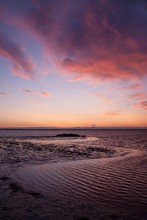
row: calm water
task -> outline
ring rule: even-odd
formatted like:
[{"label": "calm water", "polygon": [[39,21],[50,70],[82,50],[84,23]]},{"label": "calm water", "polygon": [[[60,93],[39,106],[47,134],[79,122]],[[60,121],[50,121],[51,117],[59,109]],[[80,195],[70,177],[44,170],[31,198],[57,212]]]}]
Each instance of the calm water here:
[{"label": "calm water", "polygon": [[144,135],[147,136],[147,129],[0,129],[0,137],[12,137],[35,136],[39,136],[37,137],[46,136],[54,136],[58,134],[65,133],[75,133],[80,135],[84,135],[97,137],[101,137],[120,136],[140,136]]}]

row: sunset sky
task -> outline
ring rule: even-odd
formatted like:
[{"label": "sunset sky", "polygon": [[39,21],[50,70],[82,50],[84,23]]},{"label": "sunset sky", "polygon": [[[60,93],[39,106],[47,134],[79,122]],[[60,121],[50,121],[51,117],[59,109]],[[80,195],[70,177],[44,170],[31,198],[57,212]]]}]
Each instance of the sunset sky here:
[{"label": "sunset sky", "polygon": [[112,127],[124,127],[129,126],[138,127],[147,127],[147,0],[33,0],[0,0],[0,127]]}]

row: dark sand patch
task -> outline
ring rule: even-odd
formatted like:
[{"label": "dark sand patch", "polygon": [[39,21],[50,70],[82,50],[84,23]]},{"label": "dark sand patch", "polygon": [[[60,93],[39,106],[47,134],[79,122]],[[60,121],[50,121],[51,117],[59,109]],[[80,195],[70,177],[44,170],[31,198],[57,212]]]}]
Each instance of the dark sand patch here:
[{"label": "dark sand patch", "polygon": [[6,176],[2,176],[1,178],[0,176],[0,181],[8,181],[10,178]]},{"label": "dark sand patch", "polygon": [[30,195],[31,195],[36,198],[40,198],[42,195],[40,193],[31,191],[30,192],[26,192]]},{"label": "dark sand patch", "polygon": [[9,186],[13,193],[20,192],[24,192],[24,190],[22,186],[19,186],[21,185],[16,182],[11,182],[10,181]]}]

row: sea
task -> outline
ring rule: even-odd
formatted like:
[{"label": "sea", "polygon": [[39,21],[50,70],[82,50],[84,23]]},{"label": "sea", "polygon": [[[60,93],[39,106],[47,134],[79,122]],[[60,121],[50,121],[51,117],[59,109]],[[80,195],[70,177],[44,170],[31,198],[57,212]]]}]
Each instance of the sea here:
[{"label": "sea", "polygon": [[29,137],[36,136],[40,137],[45,136],[54,136],[58,134],[71,133],[75,133],[80,135],[84,135],[98,137],[103,137],[122,136],[128,136],[133,137],[138,136],[138,138],[141,136],[147,136],[147,128],[133,129],[129,128],[123,129],[122,128],[118,129],[117,128],[113,129],[107,128],[109,129],[93,129],[89,128],[75,129],[50,129],[44,128],[46,129],[40,128],[18,128],[11,129],[7,128],[8,129],[0,129],[0,137],[22,137],[27,136]]}]

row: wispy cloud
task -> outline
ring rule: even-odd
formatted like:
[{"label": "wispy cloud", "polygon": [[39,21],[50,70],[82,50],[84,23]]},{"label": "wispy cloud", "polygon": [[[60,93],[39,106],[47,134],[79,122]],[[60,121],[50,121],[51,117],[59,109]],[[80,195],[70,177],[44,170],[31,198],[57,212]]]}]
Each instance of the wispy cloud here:
[{"label": "wispy cloud", "polygon": [[32,94],[35,95],[41,96],[44,97],[53,97],[53,93],[45,92],[47,91],[42,91],[38,92],[33,90],[27,89],[23,89],[22,92],[24,92],[24,93],[32,95]]},{"label": "wispy cloud", "polygon": [[102,94],[104,93],[99,93],[98,92],[94,93],[90,93],[89,95],[99,98],[106,99],[111,99],[106,95]]},{"label": "wispy cloud", "polygon": [[[55,64],[62,69],[62,73],[66,71],[69,74],[76,74],[77,79],[88,78],[92,78],[102,80],[126,79],[128,80],[140,78],[147,76],[147,62],[146,64],[147,50],[146,42],[147,36],[146,25],[147,21],[145,0],[135,1],[114,0],[113,2],[106,0],[92,0],[94,1],[88,0],[84,1],[80,0],[77,2],[72,0],[66,1],[58,1],[54,0],[46,1],[38,1],[35,4],[34,1],[28,0],[28,4],[24,7],[22,3],[18,4],[15,8],[15,14],[21,28],[28,32],[38,39],[42,45],[45,45],[45,51],[47,50],[51,56],[53,55]],[[30,66],[27,62],[23,62],[17,58],[17,64],[25,70],[25,74],[20,74],[22,77],[26,76],[26,72],[29,72],[28,77],[32,76],[26,67],[30,70]],[[16,69],[14,74],[17,74]]]},{"label": "wispy cloud", "polygon": [[3,95],[4,96],[9,94],[6,92],[0,92],[0,95]]},{"label": "wispy cloud", "polygon": [[36,94],[36,92],[32,90],[25,89],[21,90],[25,93],[30,94]]},{"label": "wispy cloud", "polygon": [[137,92],[139,93],[135,93],[128,96],[129,99],[146,99],[147,97],[147,93],[143,92]]},{"label": "wispy cloud", "polygon": [[133,104],[133,106],[147,110],[147,100]]},{"label": "wispy cloud", "polygon": [[67,80],[67,82],[74,83],[79,81],[83,79],[85,77],[81,76],[77,75],[77,77],[75,74],[75,76]]},{"label": "wispy cloud", "polygon": [[133,90],[139,89],[143,88],[143,85],[138,83],[136,83],[134,84],[122,87],[122,89]]},{"label": "wispy cloud", "polygon": [[9,60],[12,64],[12,72],[13,74],[23,78],[30,79],[34,78],[33,77],[33,71],[34,65],[30,60],[23,52],[20,46],[14,42],[9,38],[1,33],[0,34],[0,56],[5,58]]},{"label": "wispy cloud", "polygon": [[52,93],[48,93],[48,92],[43,91],[39,93],[41,94],[39,95],[46,97],[52,97],[54,95]]},{"label": "wispy cloud", "polygon": [[[51,0],[45,3],[41,2],[32,9],[27,12],[25,19],[26,19],[26,23],[30,29],[34,31],[35,35],[40,37],[50,51],[56,55],[56,65],[61,67],[69,73],[79,73],[79,78],[86,77],[98,78],[103,80],[124,79],[140,78],[141,77],[146,76],[147,70],[146,58],[147,54],[146,40],[147,36],[146,27],[146,20],[142,12],[136,9],[137,6],[143,7],[144,0],[140,0],[140,4],[133,1],[133,4],[128,1],[127,2],[114,0],[113,8],[111,2],[102,0],[98,1],[80,1],[78,5],[74,0],[69,0],[69,4],[65,1],[61,3]],[[131,14],[129,10],[127,10],[131,8]],[[60,5],[63,10],[60,10]],[[127,28],[130,27],[131,31]]]},{"label": "wispy cloud", "polygon": [[120,114],[121,113],[117,110],[115,111],[109,111],[104,113],[104,115],[112,116],[116,116]]}]

